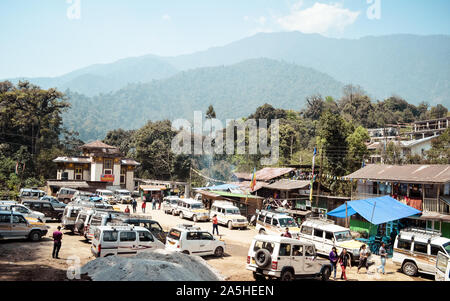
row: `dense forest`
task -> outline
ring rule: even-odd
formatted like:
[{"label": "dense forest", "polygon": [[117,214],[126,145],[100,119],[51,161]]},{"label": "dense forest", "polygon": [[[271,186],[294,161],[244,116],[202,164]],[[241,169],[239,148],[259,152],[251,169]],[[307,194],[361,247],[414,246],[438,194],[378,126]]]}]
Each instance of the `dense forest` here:
[{"label": "dense forest", "polygon": [[[342,89],[340,98],[335,99],[331,96],[311,95],[305,98],[306,105],[298,110],[288,110],[274,107],[266,102],[244,118],[279,120],[280,159],[275,166],[283,166],[293,164],[310,164],[314,147],[324,156],[323,164],[324,172],[339,177],[359,169],[370,154],[366,145],[369,140],[367,128],[378,128],[393,124],[407,123],[417,120],[446,117],[449,111],[443,105],[429,106],[426,102],[415,106],[397,96],[380,101],[373,102],[360,87],[348,85]],[[59,155],[76,155],[80,152],[78,147],[84,143],[75,132],[68,131],[62,117],[70,106],[65,95],[54,89],[45,90],[24,81],[15,86],[9,82],[0,82],[0,190],[7,194],[15,194],[21,186],[42,186],[46,179],[55,177],[56,167],[52,160]],[[249,171],[262,167],[260,162],[261,154],[251,155],[177,155],[171,151],[171,142],[177,133],[169,120],[148,121],[143,127],[131,130],[119,129],[110,130],[104,137],[103,142],[116,146],[128,157],[134,158],[141,163],[137,171],[137,176],[144,177],[187,181],[191,178],[194,186],[203,185],[207,182],[204,178],[190,172],[192,168],[211,178],[225,181],[230,179],[233,171]],[[395,154],[395,145],[388,145],[382,154],[387,163],[403,164],[408,163],[427,163],[450,164],[450,129],[433,141],[431,150],[427,152],[425,157],[408,157],[400,161]],[[336,179],[327,179],[327,184],[335,194],[347,194],[349,185]],[[203,107],[206,118],[222,118],[211,104]],[[84,125],[96,124],[88,115],[80,118]],[[248,145],[248,132],[245,140]]]}]

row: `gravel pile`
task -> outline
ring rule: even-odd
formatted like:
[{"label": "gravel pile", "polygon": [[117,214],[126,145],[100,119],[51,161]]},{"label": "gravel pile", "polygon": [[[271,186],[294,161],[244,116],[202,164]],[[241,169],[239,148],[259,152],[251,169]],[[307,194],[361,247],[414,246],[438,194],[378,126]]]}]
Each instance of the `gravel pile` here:
[{"label": "gravel pile", "polygon": [[207,264],[205,260],[197,256],[192,256],[162,249],[141,253],[132,257],[109,256],[109,257],[98,258],[89,262],[81,268],[81,274],[87,274],[93,281],[224,281],[223,276]]}]

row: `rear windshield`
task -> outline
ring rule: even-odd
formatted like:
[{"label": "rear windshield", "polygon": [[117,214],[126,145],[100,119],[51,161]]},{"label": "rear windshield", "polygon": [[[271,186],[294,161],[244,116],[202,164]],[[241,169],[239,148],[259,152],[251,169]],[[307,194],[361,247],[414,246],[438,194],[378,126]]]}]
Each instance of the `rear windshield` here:
[{"label": "rear windshield", "polygon": [[268,242],[256,241],[253,249],[255,252],[259,250],[260,249],[264,249],[268,250],[272,255],[274,248],[274,244],[270,242]]},{"label": "rear windshield", "polygon": [[181,232],[177,230],[172,229],[169,233],[168,236],[170,238],[175,240],[179,240],[181,235]]},{"label": "rear windshield", "polygon": [[447,243],[443,245],[443,246],[445,250],[447,253],[447,255],[450,255],[450,242]]}]

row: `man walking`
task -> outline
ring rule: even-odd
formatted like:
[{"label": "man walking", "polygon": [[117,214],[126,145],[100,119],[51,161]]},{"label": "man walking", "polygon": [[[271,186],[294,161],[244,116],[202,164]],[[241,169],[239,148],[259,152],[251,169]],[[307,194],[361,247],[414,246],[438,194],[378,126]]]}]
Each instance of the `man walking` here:
[{"label": "man walking", "polygon": [[219,235],[218,226],[218,222],[217,215],[215,214],[212,219],[213,225],[213,229],[212,233],[214,236],[214,232],[216,229],[216,234]]},{"label": "man walking", "polygon": [[59,251],[61,247],[62,236],[63,236],[62,232],[60,232],[61,228],[62,227],[58,226],[56,231],[53,232],[53,237],[54,243],[52,255],[53,258],[59,259]]},{"label": "man walking", "polygon": [[132,203],[133,213],[136,213],[137,209],[137,203],[136,199],[133,199]]},{"label": "man walking", "polygon": [[156,200],[154,196],[152,199],[152,210],[155,210],[156,208]]},{"label": "man walking", "polygon": [[146,203],[146,201],[142,202],[142,212],[145,213]]},{"label": "man walking", "polygon": [[377,269],[377,271],[381,269],[384,276],[385,272],[385,268],[387,253],[385,247],[385,243],[383,242],[382,241],[381,246],[379,249],[379,254],[381,258],[381,264]]}]

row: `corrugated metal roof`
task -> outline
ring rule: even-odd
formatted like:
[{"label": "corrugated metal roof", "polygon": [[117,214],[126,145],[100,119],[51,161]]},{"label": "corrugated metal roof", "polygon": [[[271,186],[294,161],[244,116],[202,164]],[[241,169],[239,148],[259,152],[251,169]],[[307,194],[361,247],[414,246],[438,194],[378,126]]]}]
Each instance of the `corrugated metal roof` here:
[{"label": "corrugated metal roof", "polygon": [[[241,190],[248,191],[252,190],[250,188],[251,181],[241,181],[243,182],[238,182],[232,183],[230,184],[234,184],[239,186]],[[256,191],[262,188],[264,184],[266,184],[267,183],[263,182],[256,181],[256,183],[253,191]]]},{"label": "corrugated metal roof", "polygon": [[438,165],[401,165],[403,166],[395,165],[371,164],[343,178],[352,179],[360,179],[382,181],[394,181],[414,183],[446,183],[450,182],[450,164]]},{"label": "corrugated metal roof", "polygon": [[[294,168],[273,168],[267,167],[257,171],[255,175],[257,181],[269,181],[273,179],[284,175],[296,169]],[[234,173],[234,174],[238,179],[251,180],[253,174],[251,173]]]},{"label": "corrugated metal roof", "polygon": [[85,181],[59,181],[57,180],[53,181],[49,180],[48,182],[47,180],[47,185],[50,186],[62,187],[69,188],[88,188],[90,187],[88,183]]},{"label": "corrugated metal roof", "polygon": [[271,184],[266,184],[262,187],[277,190],[290,190],[301,189],[306,187],[310,185],[311,182],[306,180],[295,180],[283,179],[278,181]]}]

